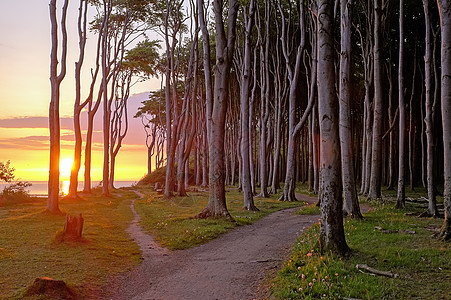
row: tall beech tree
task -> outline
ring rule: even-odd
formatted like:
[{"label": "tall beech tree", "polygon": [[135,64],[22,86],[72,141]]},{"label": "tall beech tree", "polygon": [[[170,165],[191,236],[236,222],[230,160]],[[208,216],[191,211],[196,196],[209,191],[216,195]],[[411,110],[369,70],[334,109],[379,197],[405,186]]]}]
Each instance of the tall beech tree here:
[{"label": "tall beech tree", "polygon": [[50,71],[51,97],[49,109],[50,153],[49,175],[48,186],[47,212],[55,213],[59,213],[59,175],[60,153],[60,119],[59,115],[60,93],[60,86],[66,74],[67,46],[67,33],[66,24],[68,4],[69,0],[65,0],[62,8],[61,23],[61,33],[62,37],[61,50],[61,65],[59,74],[58,72],[58,34],[57,9],[57,0],[50,0],[49,8],[51,27],[51,40]]},{"label": "tall beech tree", "polygon": [[383,113],[383,104],[382,73],[383,69],[382,64],[381,28],[382,13],[381,0],[374,0],[374,48],[373,52],[374,68],[374,111],[372,144],[370,182],[368,196],[373,199],[381,198],[381,183],[382,137]]},{"label": "tall beech tree", "polygon": [[290,86],[289,90],[288,107],[288,132],[287,159],[285,181],[283,193],[279,200],[286,201],[296,201],[295,192],[295,164],[296,142],[300,130],[307,120],[307,118],[313,106],[313,101],[314,97],[311,97],[305,110],[302,116],[298,122],[296,122],[296,101],[298,93],[298,86],[300,78],[302,59],[305,48],[306,39],[305,37],[306,33],[304,11],[304,4],[300,2],[299,9],[299,28],[301,37],[296,52],[295,66],[292,69],[292,62],[290,58],[291,50],[289,46],[292,42],[288,40],[288,26],[291,24],[285,24],[285,20],[286,18],[282,7],[279,2],[279,10],[282,17],[282,33],[281,37],[282,45],[282,50],[288,72],[288,78]]},{"label": "tall beech tree", "polygon": [[433,111],[432,86],[432,51],[431,26],[429,6],[429,0],[423,0],[424,13],[425,19],[425,53],[424,57],[425,63],[425,106],[426,114],[425,118],[427,145],[427,180],[428,202],[428,207],[426,215],[431,216],[438,217],[439,213],[437,208],[435,190],[434,170],[433,170],[435,161],[434,152],[434,123],[432,109]]},{"label": "tall beech tree", "polygon": [[349,215],[356,218],[362,218],[359,206],[355,179],[354,164],[353,141],[351,127],[351,48],[351,16],[352,0],[343,1],[340,6],[341,12],[341,44],[340,63],[339,86],[339,127],[341,151],[342,174],[344,205],[344,212]]},{"label": "tall beech tree", "polygon": [[397,201],[397,208],[405,208],[405,140],[406,118],[404,92],[404,75],[403,71],[404,53],[404,17],[403,10],[404,12],[403,0],[400,0],[399,5],[399,46],[398,69],[398,92],[399,114],[399,149],[398,178]]},{"label": "tall beech tree", "polygon": [[244,196],[244,209],[254,211],[258,209],[254,206],[253,193],[251,186],[250,169],[250,159],[252,159],[249,154],[250,135],[249,134],[249,96],[251,76],[251,32],[253,25],[255,9],[255,0],[250,0],[249,9],[243,6],[243,16],[245,24],[244,41],[243,67],[241,68],[240,91],[240,108],[241,130],[241,143],[240,147],[241,151],[241,185]]},{"label": "tall beech tree", "polygon": [[237,15],[239,3],[237,0],[229,0],[229,5],[227,13],[227,26],[225,26],[223,18],[224,14],[224,0],[213,0],[215,18],[216,42],[216,59],[214,85],[214,98],[210,123],[209,158],[209,201],[206,207],[198,216],[203,218],[210,217],[226,217],[232,219],[227,209],[225,196],[224,151],[225,121],[228,99],[230,71],[233,57],[236,37],[235,35]]},{"label": "tall beech tree", "polygon": [[445,219],[440,234],[441,238],[448,241],[451,240],[451,3],[447,0],[437,0],[440,16],[441,38],[441,97],[442,119],[443,133],[444,155],[444,184],[445,188],[444,193],[444,207]]},{"label": "tall beech tree", "polygon": [[318,102],[320,126],[320,192],[319,197],[321,208],[320,243],[323,250],[329,250],[343,254],[349,250],[345,239],[343,223],[340,154],[339,125],[338,102],[335,84],[334,50],[333,45],[334,38],[333,31],[334,25],[333,4],[333,0],[318,0]]},{"label": "tall beech tree", "polygon": [[166,110],[166,136],[167,142],[166,157],[167,161],[166,168],[166,175],[164,193],[165,197],[172,197],[175,189],[175,159],[179,126],[178,127],[179,112],[177,92],[178,79],[177,70],[178,61],[176,53],[176,48],[181,41],[178,40],[179,35],[184,28],[183,23],[183,16],[181,10],[183,1],[173,0],[166,0],[163,6],[156,8],[164,11],[163,16],[160,16],[162,24],[160,25],[164,38],[166,49],[165,100]]},{"label": "tall beech tree", "polygon": [[85,50],[87,39],[87,24],[88,0],[80,0],[79,12],[77,25],[79,42],[79,56],[78,60],[75,64],[75,90],[74,113],[73,117],[74,125],[74,137],[75,141],[74,150],[74,158],[70,178],[70,183],[67,197],[72,198],[77,198],[78,178],[81,165],[82,149],[82,140],[81,121],[80,119],[82,110],[91,102],[94,95],[94,91],[99,71],[99,66],[100,46],[102,35],[102,28],[100,28],[97,40],[96,55],[96,63],[91,76],[91,82],[88,95],[85,100],[81,103],[81,73],[85,55]]}]

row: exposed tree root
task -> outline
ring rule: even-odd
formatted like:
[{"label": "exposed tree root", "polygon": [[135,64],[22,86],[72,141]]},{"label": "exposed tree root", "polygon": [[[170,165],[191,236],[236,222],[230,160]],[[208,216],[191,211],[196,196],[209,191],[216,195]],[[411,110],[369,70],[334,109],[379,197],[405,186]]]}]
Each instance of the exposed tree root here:
[{"label": "exposed tree root", "polygon": [[207,207],[204,210],[194,217],[194,218],[198,219],[217,218],[224,218],[228,220],[233,222],[235,221],[229,212],[225,211],[215,212],[211,209]]},{"label": "exposed tree root", "polygon": [[444,224],[441,229],[438,237],[442,240],[447,242],[451,242],[451,229],[449,225]]},{"label": "exposed tree root", "polygon": [[429,218],[427,217],[439,218],[441,217],[438,211],[434,213],[432,212],[428,209],[429,210],[424,211],[424,212],[419,214],[418,217],[424,218],[423,217]]},{"label": "exposed tree root", "polygon": [[251,211],[260,211],[255,205],[251,205],[248,207],[243,207],[244,210]]},{"label": "exposed tree root", "polygon": [[289,194],[282,193],[281,197],[277,200],[279,201],[283,201],[296,202],[299,200],[295,197],[294,193],[287,193]]},{"label": "exposed tree root", "polygon": [[351,217],[349,218],[363,220],[364,218],[360,211],[361,210],[359,210],[355,212],[351,212],[349,213],[343,210],[343,215],[346,217]]}]

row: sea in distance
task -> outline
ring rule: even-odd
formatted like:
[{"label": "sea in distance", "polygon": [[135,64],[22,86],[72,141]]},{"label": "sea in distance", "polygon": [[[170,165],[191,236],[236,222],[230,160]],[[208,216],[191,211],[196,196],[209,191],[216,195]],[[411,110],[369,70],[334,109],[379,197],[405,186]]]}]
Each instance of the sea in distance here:
[{"label": "sea in distance", "polygon": [[[48,181],[29,181],[32,185],[26,189],[29,191],[30,195],[35,196],[46,197],[48,193]],[[117,188],[125,187],[129,187],[136,184],[138,181],[115,181],[113,185]],[[69,187],[69,181],[63,180],[65,181],[60,181],[60,193],[63,195],[67,194]],[[0,190],[14,183],[14,182],[10,183],[0,182]],[[100,185],[100,181],[92,181],[91,187],[94,188]],[[78,190],[81,191],[83,190],[83,181],[78,183]]]}]

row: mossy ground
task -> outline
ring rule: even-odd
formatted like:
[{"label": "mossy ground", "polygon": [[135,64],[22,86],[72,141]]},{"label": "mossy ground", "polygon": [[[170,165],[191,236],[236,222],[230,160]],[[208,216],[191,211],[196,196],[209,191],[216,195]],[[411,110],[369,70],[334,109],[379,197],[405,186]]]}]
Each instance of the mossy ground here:
[{"label": "mossy ground", "polygon": [[[319,225],[316,225],[307,231],[295,244],[292,256],[279,273],[271,288],[272,295],[278,299],[342,299],[346,298],[369,299],[451,299],[451,245],[434,238],[434,231],[442,225],[443,219],[419,218],[413,215],[424,210],[422,206],[418,207],[417,203],[408,202],[405,210],[394,209],[395,202],[389,197],[390,193],[384,190],[384,201],[370,203],[374,208],[364,215],[364,220],[346,219],[344,224],[347,243],[352,251],[348,256],[342,257],[329,253],[321,253],[318,246]],[[396,278],[390,278],[363,273],[356,268],[356,264],[366,264],[379,270],[390,271],[400,276]],[[408,197],[417,197],[418,195],[410,193]],[[399,231],[393,234],[383,230]]]}]

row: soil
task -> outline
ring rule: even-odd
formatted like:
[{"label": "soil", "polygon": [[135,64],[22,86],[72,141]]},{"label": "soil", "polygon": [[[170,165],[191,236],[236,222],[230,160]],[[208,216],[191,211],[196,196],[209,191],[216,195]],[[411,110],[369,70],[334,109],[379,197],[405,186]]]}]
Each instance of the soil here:
[{"label": "soil", "polygon": [[[186,250],[170,251],[159,246],[152,237],[142,231],[139,225],[139,217],[134,208],[134,200],[130,206],[135,217],[128,231],[141,247],[143,254],[143,261],[137,268],[112,280],[111,284],[105,288],[104,298],[111,299],[261,299],[269,297],[265,283],[265,279],[274,276],[276,272],[288,258],[294,243],[304,230],[319,221],[319,215],[295,215],[297,208],[282,210],[265,217],[254,224],[240,227],[206,244]],[[318,200],[304,195],[296,194],[298,200],[313,204]]]}]

